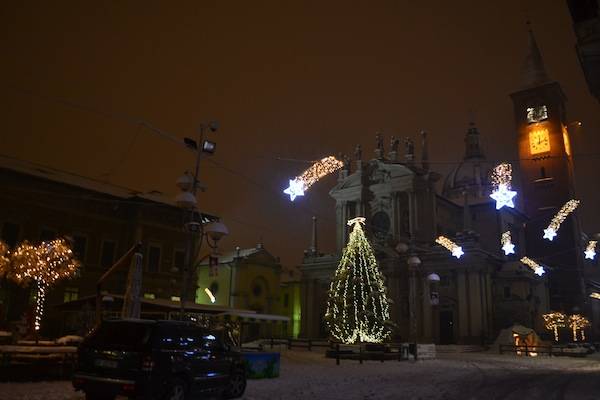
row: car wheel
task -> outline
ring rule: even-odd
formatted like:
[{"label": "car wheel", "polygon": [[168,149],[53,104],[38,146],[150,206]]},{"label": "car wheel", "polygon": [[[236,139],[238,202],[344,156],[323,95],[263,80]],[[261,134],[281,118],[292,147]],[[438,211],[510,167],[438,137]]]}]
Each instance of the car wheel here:
[{"label": "car wheel", "polygon": [[85,395],[85,399],[88,400],[114,400],[116,396],[114,395],[104,394],[98,393],[86,392]]},{"label": "car wheel", "polygon": [[241,372],[234,372],[230,378],[229,385],[226,389],[224,393],[225,398],[231,399],[232,398],[238,398],[242,396],[245,390],[246,386],[246,379],[245,375]]},{"label": "car wheel", "polygon": [[185,400],[187,396],[187,386],[184,381],[178,378],[174,378],[169,384],[167,394],[165,397],[165,400]]}]

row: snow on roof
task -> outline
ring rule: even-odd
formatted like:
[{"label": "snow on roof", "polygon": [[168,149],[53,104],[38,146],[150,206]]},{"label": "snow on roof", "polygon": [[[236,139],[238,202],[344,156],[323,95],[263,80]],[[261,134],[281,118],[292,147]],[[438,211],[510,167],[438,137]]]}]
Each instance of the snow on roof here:
[{"label": "snow on roof", "polygon": [[[4,169],[71,186],[123,199],[129,199],[138,198],[174,207],[177,207],[174,200],[157,191],[141,192],[136,190],[97,179],[87,177],[40,164],[3,155],[0,155],[0,169]],[[208,218],[205,222],[209,222],[217,218],[206,214],[202,214]]]}]

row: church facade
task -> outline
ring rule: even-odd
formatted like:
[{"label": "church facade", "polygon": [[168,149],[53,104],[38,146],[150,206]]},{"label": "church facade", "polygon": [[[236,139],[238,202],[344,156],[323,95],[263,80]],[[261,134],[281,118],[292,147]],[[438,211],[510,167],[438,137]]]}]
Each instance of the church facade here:
[{"label": "church facade", "polygon": [[[495,203],[489,196],[491,190],[490,171],[495,165],[487,161],[480,142],[480,134],[473,123],[466,129],[464,159],[445,177],[431,169],[428,159],[426,133],[421,134],[421,153],[417,160],[412,141],[407,138],[403,151],[399,150],[399,140],[392,138],[389,152],[385,151],[382,138],[378,134],[375,155],[370,161],[363,161],[359,146],[352,162],[347,162],[330,194],[336,201],[336,253],[328,255],[319,254],[314,243],[302,262],[302,312],[301,337],[327,337],[323,321],[329,281],[335,270],[349,233],[346,221],[357,216],[365,216],[367,230],[392,300],[391,318],[398,326],[394,339],[451,344],[476,344],[493,341],[499,331],[513,324],[521,324],[545,334],[542,315],[552,310],[574,313],[588,313],[589,303],[586,293],[581,231],[575,214],[564,222],[560,235],[552,243],[542,238],[541,232],[561,206],[574,196],[574,174],[565,96],[558,83],[549,79],[536,42],[530,30],[527,56],[523,68],[523,82],[512,95],[516,125],[516,143],[520,161],[512,165],[518,177],[514,185],[520,193],[517,207],[496,210]],[[440,235],[447,236],[463,248],[464,254],[459,260],[434,241]],[[540,277],[519,261],[523,256],[543,260],[547,273]],[[516,253],[505,256],[499,240],[504,232],[510,232]]]}]

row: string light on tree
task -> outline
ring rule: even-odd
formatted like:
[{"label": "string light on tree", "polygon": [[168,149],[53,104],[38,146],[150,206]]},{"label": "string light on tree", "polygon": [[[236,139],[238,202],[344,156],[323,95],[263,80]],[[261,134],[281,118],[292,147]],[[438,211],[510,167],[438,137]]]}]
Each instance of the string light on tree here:
[{"label": "string light on tree", "polygon": [[325,317],[325,321],[332,336],[344,343],[349,344],[359,342],[366,342],[379,343],[389,336],[393,325],[389,319],[389,302],[383,276],[380,271],[373,250],[366,237],[362,227],[366,218],[358,217],[348,221],[348,225],[353,227],[339,264],[331,281]]},{"label": "string light on tree", "polygon": [[554,339],[557,343],[559,340],[559,334],[558,329],[566,326],[566,317],[564,313],[558,312],[552,312],[544,315],[543,314],[543,318],[545,323],[545,328],[553,332],[554,334]]},{"label": "string light on tree", "polygon": [[301,196],[315,183],[322,178],[344,167],[344,163],[333,156],[328,156],[316,162],[309,168],[300,175],[294,178],[289,180],[289,186],[283,192],[290,196],[290,200],[294,201],[296,197]]},{"label": "string light on tree", "polygon": [[34,282],[36,290],[35,329],[39,331],[44,310],[45,298],[48,288],[58,281],[73,276],[81,264],[74,259],[72,251],[66,241],[62,239],[57,239],[49,242],[43,242],[39,245],[35,246],[26,241],[17,247],[10,255],[10,263],[0,272],[0,276],[5,276],[22,285],[27,285]]},{"label": "string light on tree", "polygon": [[544,229],[544,234],[543,238],[552,241],[555,236],[556,236],[562,222],[577,208],[580,202],[579,200],[571,199],[563,206],[553,218],[550,223],[546,229]]},{"label": "string light on tree", "polygon": [[577,341],[577,331],[579,330],[581,333],[581,340],[584,341],[585,339],[585,333],[584,329],[590,325],[589,320],[583,316],[579,314],[575,314],[568,317],[568,326],[572,329],[573,341]]},{"label": "string light on tree", "polygon": [[588,259],[592,260],[595,258],[596,254],[596,250],[597,241],[590,240],[587,245],[585,252],[584,250],[585,258]]},{"label": "string light on tree", "polygon": [[490,195],[490,197],[496,201],[496,210],[500,209],[505,206],[512,208],[515,206],[513,198],[517,195],[517,192],[511,190],[512,173],[512,165],[509,163],[501,163],[494,168],[491,175],[491,181],[494,189]]},{"label": "string light on tree", "polygon": [[520,262],[526,265],[537,275],[542,276],[545,272],[544,268],[539,264],[533,260],[527,257],[521,257]]},{"label": "string light on tree", "polygon": [[501,242],[502,246],[502,250],[504,251],[505,255],[514,254],[516,254],[514,250],[515,246],[511,241],[511,231],[507,231],[502,234]]},{"label": "string light on tree", "polygon": [[436,243],[440,244],[451,252],[453,256],[457,258],[457,259],[461,257],[464,253],[461,246],[459,246],[455,243],[446,237],[444,236],[440,236],[436,239]]}]

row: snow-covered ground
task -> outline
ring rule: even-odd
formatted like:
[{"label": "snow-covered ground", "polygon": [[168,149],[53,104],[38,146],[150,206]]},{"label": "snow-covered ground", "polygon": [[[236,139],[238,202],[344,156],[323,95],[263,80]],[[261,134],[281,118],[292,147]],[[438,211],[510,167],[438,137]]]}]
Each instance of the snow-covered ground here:
[{"label": "snow-covered ground", "polygon": [[[600,357],[590,357],[581,359],[549,357],[528,358],[486,353],[440,354],[438,359],[417,362],[407,361],[366,362],[362,365],[355,361],[342,361],[340,366],[335,366],[335,360],[325,359],[322,353],[303,350],[282,351],[281,376],[277,379],[249,381],[245,397],[247,400],[270,399],[298,399],[302,400],[333,399],[421,399],[425,400],[476,399],[490,400],[495,399],[554,399],[575,400],[600,399]],[[0,383],[0,399],[79,400],[85,397],[73,391],[68,381],[54,382],[20,383]]]}]

